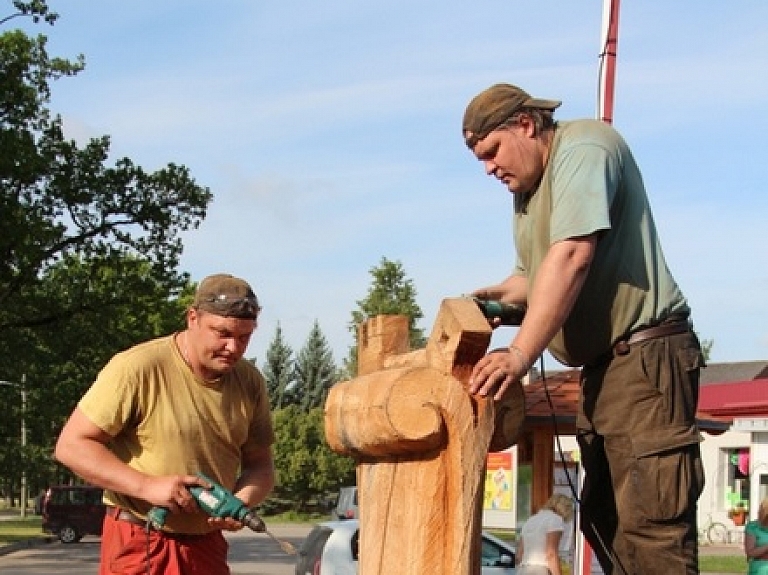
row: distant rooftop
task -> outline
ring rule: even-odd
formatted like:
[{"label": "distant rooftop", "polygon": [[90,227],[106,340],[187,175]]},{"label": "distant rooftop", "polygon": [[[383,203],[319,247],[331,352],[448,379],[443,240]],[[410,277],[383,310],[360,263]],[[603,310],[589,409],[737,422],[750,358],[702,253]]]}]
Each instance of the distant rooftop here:
[{"label": "distant rooftop", "polygon": [[764,360],[758,360],[756,361],[722,363],[711,363],[701,370],[700,383],[704,385],[715,383],[739,382],[756,379],[768,379],[768,361]]}]

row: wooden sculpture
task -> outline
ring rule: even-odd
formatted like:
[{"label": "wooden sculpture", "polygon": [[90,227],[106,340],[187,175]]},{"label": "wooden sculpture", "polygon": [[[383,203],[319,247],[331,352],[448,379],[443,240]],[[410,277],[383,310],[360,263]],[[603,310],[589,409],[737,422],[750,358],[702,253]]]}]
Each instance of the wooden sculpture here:
[{"label": "wooden sculpture", "polygon": [[478,575],[480,571],[481,516],[487,452],[510,448],[516,441],[524,420],[524,394],[519,382],[511,387],[502,401],[470,396],[465,389],[473,366],[486,352],[492,334],[488,322],[472,298],[444,299],[425,349],[408,352],[408,319],[400,316],[377,316],[361,326],[359,333],[358,377],[332,387],[325,406],[325,435],[332,449],[357,460],[358,503],[360,512],[359,573],[363,575]]}]

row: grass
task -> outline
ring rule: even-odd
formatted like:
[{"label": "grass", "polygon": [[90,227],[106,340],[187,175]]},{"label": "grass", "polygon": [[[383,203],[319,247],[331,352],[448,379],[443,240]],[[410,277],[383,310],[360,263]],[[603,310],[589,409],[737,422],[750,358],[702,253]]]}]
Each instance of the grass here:
[{"label": "grass", "polygon": [[[39,538],[43,538],[50,535],[42,532],[42,519],[40,516],[31,514],[23,519],[19,517],[3,518],[0,522],[0,546],[24,540]],[[311,514],[305,514],[293,512],[287,512],[263,518],[270,524],[279,523],[300,523],[313,524],[327,519],[329,515]]]},{"label": "grass", "polygon": [[42,538],[48,535],[42,532],[41,523],[41,516],[30,516],[26,518],[10,519],[0,521],[0,545],[3,545],[33,538]]},{"label": "grass", "polygon": [[262,516],[263,519],[269,523],[293,523],[312,524],[328,520],[330,517],[330,513],[304,513],[293,511],[286,511],[286,512],[275,514]]},{"label": "grass", "polygon": [[721,556],[709,555],[704,555],[699,558],[700,573],[714,572],[719,573],[747,573],[747,562],[744,555],[725,555]]}]

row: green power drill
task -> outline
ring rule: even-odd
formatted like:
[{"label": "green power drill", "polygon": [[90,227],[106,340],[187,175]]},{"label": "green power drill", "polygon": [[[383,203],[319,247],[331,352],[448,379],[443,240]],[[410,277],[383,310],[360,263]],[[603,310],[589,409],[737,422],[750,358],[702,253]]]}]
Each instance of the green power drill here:
[{"label": "green power drill", "polygon": [[[248,508],[244,503],[228,490],[198,471],[197,475],[212,487],[205,488],[198,485],[188,486],[188,490],[192,495],[200,508],[210,516],[220,518],[233,518],[258,533],[265,533],[279,544],[287,554],[295,554],[295,550],[291,544],[278,539],[268,531],[264,522],[253,510]],[[148,513],[147,518],[152,527],[158,530],[164,526],[169,509],[162,507],[153,507]]]},{"label": "green power drill", "polygon": [[497,317],[500,319],[501,325],[508,326],[520,326],[526,313],[526,307],[522,305],[504,303],[497,300],[487,300],[474,297],[473,298],[485,317],[489,319]]}]

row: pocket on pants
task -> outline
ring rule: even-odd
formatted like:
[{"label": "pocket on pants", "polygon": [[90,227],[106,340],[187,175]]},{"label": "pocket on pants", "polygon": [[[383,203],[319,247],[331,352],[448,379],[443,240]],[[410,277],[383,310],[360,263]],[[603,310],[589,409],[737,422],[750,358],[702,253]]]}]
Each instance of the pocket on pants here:
[{"label": "pocket on pants", "polygon": [[151,561],[150,557],[157,554],[152,552],[153,540],[156,547],[156,537],[151,538],[152,540],[148,541],[147,534],[139,529],[135,529],[127,540],[123,540],[120,545],[115,545],[111,546],[111,550],[112,554],[109,560],[110,571],[117,574],[124,575],[146,575],[148,572],[148,561]]},{"label": "pocket on pants", "polygon": [[638,511],[641,517],[653,521],[666,521],[680,519],[693,511],[704,484],[704,475],[699,452],[699,447],[697,443],[672,450],[649,454],[636,459],[632,480]]}]

